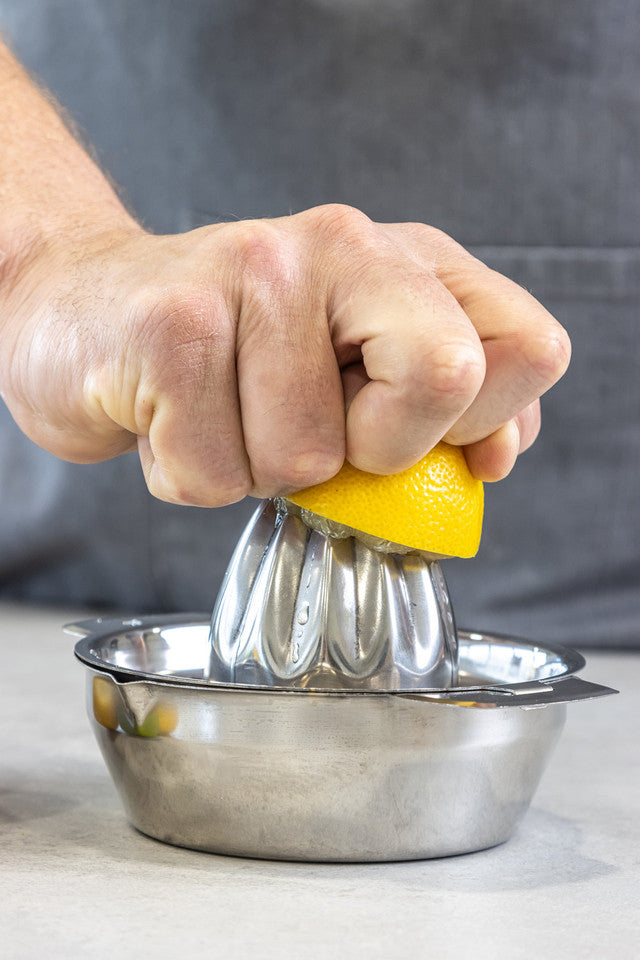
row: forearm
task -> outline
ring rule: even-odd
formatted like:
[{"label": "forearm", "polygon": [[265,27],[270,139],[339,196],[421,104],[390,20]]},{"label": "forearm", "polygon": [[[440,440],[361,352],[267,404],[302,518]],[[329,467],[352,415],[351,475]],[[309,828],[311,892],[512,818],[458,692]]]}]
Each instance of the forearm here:
[{"label": "forearm", "polygon": [[565,332],[528,293],[484,266],[438,230],[418,224],[375,224],[357,210],[333,205],[274,220],[217,224],[175,236],[152,236],[128,215],[104,176],[10,54],[0,46],[0,393],[19,425],[32,440],[59,457],[84,462],[98,461],[137,447],[150,491],[166,500],[210,506],[233,502],[248,492],[265,497],[320,482],[335,473],[346,455],[354,465],[374,473],[396,473],[415,463],[444,436],[464,447],[480,478],[494,479],[507,474],[520,448],[525,449],[537,432],[537,398],[564,372],[570,349]]},{"label": "forearm", "polygon": [[6,47],[0,41],[0,245],[2,272],[6,273],[12,261],[35,244],[48,241],[63,232],[69,233],[134,224],[105,177],[67,128],[54,106],[37,88]]}]

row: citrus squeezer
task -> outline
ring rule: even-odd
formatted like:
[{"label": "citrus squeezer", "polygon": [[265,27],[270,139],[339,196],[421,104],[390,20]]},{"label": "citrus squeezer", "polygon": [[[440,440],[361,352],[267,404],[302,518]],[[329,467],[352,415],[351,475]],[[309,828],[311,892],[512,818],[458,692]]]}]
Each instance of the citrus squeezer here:
[{"label": "citrus squeezer", "polygon": [[577,652],[556,645],[456,630],[439,557],[474,554],[480,535],[482,491],[459,451],[442,449],[396,478],[351,477],[348,464],[333,480],[282,500],[264,501],[241,537],[211,617],[196,614],[80,622],[66,628],[78,639],[74,652],[87,669],[87,706],[93,729],[131,822],[140,831],[165,842],[223,854],[309,861],[357,862],[411,859],[466,853],[504,842],[524,815],[565,718],[566,704],[616,692],[575,676],[585,663]]},{"label": "citrus squeezer", "polygon": [[209,679],[220,683],[258,687],[302,688],[310,690],[413,691],[451,686],[456,682],[457,638],[453,612],[438,557],[382,541],[299,508],[285,500],[267,500],[258,508],[235,549],[212,615]]}]

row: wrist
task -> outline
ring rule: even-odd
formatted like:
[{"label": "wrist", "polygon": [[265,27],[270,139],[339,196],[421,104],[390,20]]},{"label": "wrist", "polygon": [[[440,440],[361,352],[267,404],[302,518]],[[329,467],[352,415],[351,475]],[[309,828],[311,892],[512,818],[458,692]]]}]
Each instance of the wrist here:
[{"label": "wrist", "polygon": [[44,216],[39,217],[35,211],[21,211],[19,215],[3,216],[0,225],[0,303],[4,300],[10,291],[42,260],[79,258],[86,254],[87,249],[106,249],[119,238],[146,232],[114,196],[113,202],[101,203],[96,200],[90,201],[80,207],[70,208],[62,215],[56,216],[54,211],[49,208]]}]

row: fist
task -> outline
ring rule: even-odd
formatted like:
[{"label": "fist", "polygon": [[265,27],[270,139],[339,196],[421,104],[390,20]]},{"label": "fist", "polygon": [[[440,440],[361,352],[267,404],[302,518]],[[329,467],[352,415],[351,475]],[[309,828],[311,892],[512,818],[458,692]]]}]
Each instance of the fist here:
[{"label": "fist", "polygon": [[565,372],[571,351],[565,330],[529,293],[481,263],[440,230],[420,224],[377,224],[352,208],[332,204],[285,218],[220,224],[173,236],[152,236],[132,223],[43,241],[22,248],[0,286],[1,325],[0,389],[17,423],[32,440],[61,458],[92,463],[137,448],[150,491],[161,499],[204,506],[226,505],[249,494],[260,497],[286,493],[330,478],[347,458],[361,470],[394,473],[413,465],[441,439],[463,446],[471,469],[482,480],[500,479],[538,435],[540,396]]}]

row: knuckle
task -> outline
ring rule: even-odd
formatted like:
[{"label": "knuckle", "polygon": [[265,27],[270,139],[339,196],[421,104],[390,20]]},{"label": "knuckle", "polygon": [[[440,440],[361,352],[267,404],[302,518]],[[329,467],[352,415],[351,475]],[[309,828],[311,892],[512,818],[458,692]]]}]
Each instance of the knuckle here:
[{"label": "knuckle", "polygon": [[407,226],[410,239],[417,245],[422,257],[426,255],[436,275],[445,278],[453,268],[459,271],[464,262],[477,262],[472,254],[453,238],[438,227],[421,223],[413,223]]},{"label": "knuckle", "polygon": [[214,488],[209,491],[203,499],[202,506],[215,507],[220,507],[229,505],[241,501],[251,492],[252,486],[251,477],[247,476],[239,480],[231,482],[218,483]]},{"label": "knuckle", "polygon": [[430,351],[421,367],[423,374],[421,381],[423,398],[431,400],[436,397],[443,407],[465,406],[474,399],[483,383],[485,375],[485,359],[481,348],[467,342],[460,344],[442,344]]},{"label": "knuckle", "polygon": [[228,505],[239,501],[249,494],[251,487],[250,478],[247,476],[237,480],[222,480],[217,482],[209,478],[206,487],[194,479],[180,477],[176,471],[158,469],[155,463],[149,475],[147,483],[150,493],[159,499],[176,504],[215,508]]},{"label": "knuckle", "polygon": [[188,484],[178,477],[172,469],[160,468],[156,461],[152,467],[148,481],[149,491],[157,498],[174,504],[192,504],[192,492]]},{"label": "knuckle", "polygon": [[556,321],[542,325],[538,325],[535,333],[527,337],[524,350],[528,362],[538,376],[550,385],[560,379],[567,370],[571,355],[571,345],[569,337],[565,330]]},{"label": "knuckle", "polygon": [[362,211],[352,206],[336,203],[332,203],[315,208],[311,213],[315,216],[318,226],[333,238],[346,243],[369,236],[374,225],[370,218]]},{"label": "knuckle", "polygon": [[146,479],[148,490],[153,496],[160,500],[172,503],[176,503],[180,502],[176,486],[171,475],[167,475],[165,471],[159,469],[158,465],[155,461],[151,466],[150,470]]},{"label": "knuckle", "polygon": [[284,281],[290,281],[293,270],[294,262],[282,231],[273,223],[266,220],[256,220],[243,223],[237,225],[234,247],[234,254],[239,272],[244,276],[249,275],[259,282],[271,284]]},{"label": "knuckle", "polygon": [[447,251],[458,250],[459,244],[449,235],[439,228],[428,224],[417,223],[412,225],[418,239],[422,240],[426,244],[433,246],[437,250]]},{"label": "knuckle", "polygon": [[344,460],[344,451],[312,450],[314,451],[300,451],[293,455],[279,458],[276,470],[272,465],[265,465],[259,470],[252,464],[254,477],[263,496],[276,496],[294,492],[323,482],[334,476],[342,467]]}]

